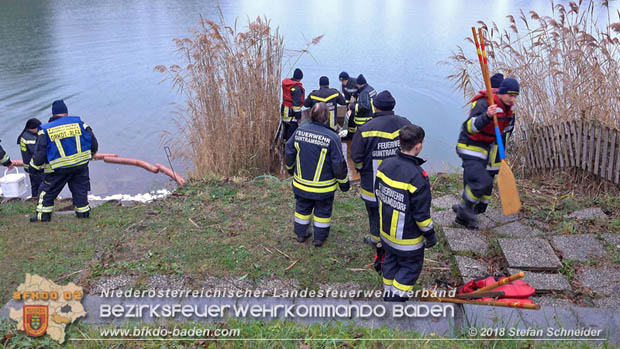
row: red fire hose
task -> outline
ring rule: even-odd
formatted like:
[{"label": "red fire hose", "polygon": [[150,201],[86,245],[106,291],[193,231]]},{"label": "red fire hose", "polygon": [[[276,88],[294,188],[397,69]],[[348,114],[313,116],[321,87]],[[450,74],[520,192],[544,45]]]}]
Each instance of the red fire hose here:
[{"label": "red fire hose", "polygon": [[[116,154],[98,153],[93,156],[93,160],[102,160],[107,163],[113,163],[141,167],[150,172],[155,173],[161,172],[168,176],[177,182],[179,186],[184,186],[186,183],[185,179],[182,176],[171,169],[161,164],[153,165],[145,161],[137,159],[120,157]],[[23,161],[19,160],[11,160],[14,166],[23,167]]]}]

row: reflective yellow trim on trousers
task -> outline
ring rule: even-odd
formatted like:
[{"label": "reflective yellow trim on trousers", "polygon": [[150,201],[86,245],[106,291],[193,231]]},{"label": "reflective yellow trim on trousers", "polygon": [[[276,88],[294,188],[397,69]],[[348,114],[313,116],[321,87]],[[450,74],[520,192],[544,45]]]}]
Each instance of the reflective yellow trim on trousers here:
[{"label": "reflective yellow trim on trousers", "polygon": [[389,139],[394,139],[398,137],[399,135],[400,130],[391,133],[379,131],[365,131],[361,133],[361,134],[363,138],[372,137],[379,137]]},{"label": "reflective yellow trim on trousers", "polygon": [[315,222],[326,223],[330,223],[331,221],[331,217],[324,218],[320,217],[317,217],[315,214],[314,219]]},{"label": "reflective yellow trim on trousers", "polygon": [[300,213],[296,212],[295,213],[295,217],[296,217],[303,220],[310,220],[312,216],[312,214],[304,215]]},{"label": "reflective yellow trim on trousers", "polygon": [[294,168],[295,166],[295,164],[291,164],[293,165],[288,166],[290,165],[286,165],[287,170],[290,170]]},{"label": "reflective yellow trim on trousers", "polygon": [[337,188],[337,184],[328,187],[316,188],[305,186],[294,180],[292,185],[299,189],[303,190],[307,192],[319,193],[323,193],[335,191]]},{"label": "reflective yellow trim on trousers", "polygon": [[75,212],[81,213],[90,211],[90,209],[89,205],[87,205],[83,207],[75,207]]},{"label": "reflective yellow trim on trousers", "polygon": [[301,106],[293,106],[292,108],[294,112],[300,111],[302,108]]},{"label": "reflective yellow trim on trousers", "polygon": [[392,285],[394,280],[393,279],[389,279],[383,278],[383,284],[389,286],[391,286]]},{"label": "reflective yellow trim on trousers", "polygon": [[377,177],[379,178],[389,186],[395,188],[405,190],[411,192],[409,193],[414,193],[417,189],[416,187],[409,183],[402,182],[390,179],[390,178],[386,176],[383,172],[379,171],[377,171]]},{"label": "reflective yellow trim on trousers", "polygon": [[465,196],[469,198],[471,202],[476,203],[480,201],[480,198],[474,195],[468,185],[466,185],[464,189],[466,194]]},{"label": "reflective yellow trim on trousers", "polygon": [[489,155],[489,161],[487,166],[487,170],[496,170],[498,171],[501,166],[501,158],[499,162],[495,162],[496,157],[497,159],[497,154],[498,148],[497,144],[493,144],[491,147]]},{"label": "reflective yellow trim on trousers", "polygon": [[316,100],[322,102],[328,102],[329,100],[334,98],[338,96],[339,94],[340,93],[336,93],[324,98],[323,98],[313,95],[310,96],[311,99]]},{"label": "reflective yellow trim on trousers", "polygon": [[321,151],[320,155],[316,168],[313,180],[314,183],[317,183],[319,181],[325,159],[325,157],[327,150],[326,148],[322,148]]},{"label": "reflective yellow trim on trousers", "polygon": [[354,162],[354,167],[357,169],[361,169],[363,167],[363,163],[361,162],[358,163]]},{"label": "reflective yellow trim on trousers", "polygon": [[355,124],[359,126],[361,126],[363,125],[367,122],[373,118],[371,117],[363,117],[355,116],[354,119]]},{"label": "reflective yellow trim on trousers", "polygon": [[393,286],[397,289],[401,291],[407,292],[413,290],[414,285],[405,285],[400,283],[396,280],[393,281]]}]

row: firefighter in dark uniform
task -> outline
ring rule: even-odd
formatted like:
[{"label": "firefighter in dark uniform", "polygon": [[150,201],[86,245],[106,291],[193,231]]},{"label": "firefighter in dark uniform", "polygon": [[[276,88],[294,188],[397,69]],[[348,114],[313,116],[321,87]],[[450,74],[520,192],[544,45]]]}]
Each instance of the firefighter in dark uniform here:
[{"label": "firefighter in dark uniform", "polygon": [[98,144],[91,128],[84,123],[78,116],[68,116],[68,110],[63,100],[56,100],[52,106],[52,115],[48,123],[41,125],[36,142],[35,153],[30,162],[30,166],[36,169],[40,169],[45,165],[49,166],[52,172],[46,174],[40,189],[38,204],[36,210],[36,216],[31,218],[31,222],[41,221],[46,222],[50,221],[55,199],[67,183],[71,192],[75,211],[78,218],[88,218],[90,211],[87,194],[90,189],[90,182],[88,166],[89,161],[98,149]]},{"label": "firefighter in dark uniform", "polygon": [[27,121],[24,129],[17,139],[17,144],[19,144],[23,162],[24,169],[29,175],[31,187],[32,198],[37,198],[39,193],[39,188],[44,175],[42,170],[33,168],[30,165],[30,161],[35,152],[35,146],[39,129],[41,123],[37,118],[32,118]]},{"label": "firefighter in dark uniform", "polygon": [[355,78],[351,78],[347,72],[344,71],[339,74],[339,79],[341,83],[342,87],[341,88],[347,105],[351,103],[351,97],[357,98],[358,91],[356,79]]},{"label": "firefighter in dark uniform", "polygon": [[365,204],[368,215],[370,235],[364,236],[364,242],[375,245],[379,242],[379,219],[378,206],[374,192],[374,184],[377,170],[382,161],[390,157],[395,156],[399,146],[399,131],[403,126],[411,124],[406,118],[394,114],[393,109],[396,103],[390,92],[386,90],[378,94],[374,102],[375,112],[373,119],[359,127],[353,138],[351,146],[351,157],[356,168],[360,172],[361,182],[361,197]]},{"label": "firefighter in dark uniform", "polygon": [[341,93],[337,90],[329,87],[329,78],[323,75],[319,80],[319,90],[313,90],[304,101],[304,106],[311,109],[314,104],[321,102],[325,103],[327,105],[329,112],[329,120],[328,124],[331,129],[338,132],[337,117],[337,105],[346,105],[345,100]]},{"label": "firefighter in dark uniform", "polygon": [[513,78],[507,78],[502,81],[497,94],[494,95],[495,103],[489,107],[486,91],[482,91],[472,99],[472,107],[468,119],[463,123],[456,149],[458,155],[462,160],[464,187],[461,203],[452,207],[457,214],[455,222],[471,229],[478,229],[476,215],[485,212],[492,194],[494,178],[498,172],[501,162],[499,157],[492,114],[497,116],[500,133],[505,144],[507,135],[512,132],[514,125],[513,107],[520,88],[518,82]]},{"label": "firefighter in dark uniform", "polygon": [[312,122],[299,127],[286,144],[285,151],[285,161],[288,172],[294,176],[292,185],[296,200],[294,231],[298,242],[303,242],[311,235],[307,233],[311,219],[314,221],[314,246],[320,248],[329,235],[335,191],[338,186],[344,192],[348,191],[350,187],[346,161],[342,152],[341,142],[337,135],[327,124],[328,120],[328,109],[325,103],[320,102],[313,106],[310,114]]},{"label": "firefighter in dark uniform", "polygon": [[8,170],[10,170],[14,167],[10,159],[10,156],[4,150],[0,145],[0,164],[6,167],[8,167]]},{"label": "firefighter in dark uniform", "polygon": [[283,128],[283,141],[285,142],[290,138],[297,128],[302,115],[301,111],[304,100],[305,91],[301,82],[303,76],[303,72],[299,68],[295,68],[292,79],[287,78],[282,81],[282,88],[283,100],[281,106],[281,120]]},{"label": "firefighter in dark uniform", "polygon": [[384,301],[407,301],[406,293],[412,291],[422,269],[424,257],[424,248],[430,248],[437,243],[430,213],[431,199],[431,191],[428,176],[421,166],[425,161],[417,156],[423,147],[424,131],[420,126],[410,124],[403,127],[400,131],[400,149],[394,157],[384,160],[377,170],[377,176],[375,186],[375,193],[379,207],[381,241],[377,249],[378,254],[385,252],[382,271],[384,288]]},{"label": "firefighter in dark uniform", "polygon": [[350,114],[348,124],[348,132],[347,137],[352,137],[358,128],[371,119],[374,113],[375,113],[374,100],[377,94],[374,88],[367,83],[365,78],[361,73],[356,79],[356,85],[358,89],[358,96],[356,100],[349,105]]}]

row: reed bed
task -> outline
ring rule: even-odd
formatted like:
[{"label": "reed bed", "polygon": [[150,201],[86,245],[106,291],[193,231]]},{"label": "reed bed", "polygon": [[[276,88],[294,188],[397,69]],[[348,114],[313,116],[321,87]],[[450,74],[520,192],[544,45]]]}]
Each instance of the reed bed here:
[{"label": "reed bed", "polygon": [[155,70],[164,73],[175,89],[184,97],[185,104],[178,109],[176,122],[179,132],[168,132],[163,139],[171,146],[175,156],[189,160],[194,166],[189,176],[201,178],[209,175],[230,176],[251,176],[272,171],[278,166],[269,150],[273,136],[279,123],[281,69],[284,49],[283,40],[277,29],[272,30],[269,20],[259,17],[252,21],[248,20],[248,27],[244,31],[237,30],[237,22],[232,26],[226,25],[220,10],[219,21],[215,21],[201,17],[198,27],[191,30],[190,37],[174,39],[180,56],[184,61],[183,65],[157,66]]},{"label": "reed bed", "polygon": [[[552,16],[542,16],[534,11],[525,12],[521,9],[519,15],[507,15],[510,22],[509,28],[501,28],[494,22],[490,25],[482,21],[476,23],[485,29],[487,51],[491,73],[502,72],[507,77],[516,77],[521,85],[521,92],[516,106],[517,122],[511,142],[510,154],[519,164],[523,158],[533,128],[569,120],[594,120],[604,126],[620,129],[620,59],[620,11],[612,11],[607,1],[600,2],[590,1],[569,2],[567,6],[550,1]],[[461,90],[466,98],[472,97],[484,87],[473,41],[469,36],[465,47],[458,46],[449,59],[441,63],[450,65],[454,70],[447,78],[453,81],[456,89]]]}]

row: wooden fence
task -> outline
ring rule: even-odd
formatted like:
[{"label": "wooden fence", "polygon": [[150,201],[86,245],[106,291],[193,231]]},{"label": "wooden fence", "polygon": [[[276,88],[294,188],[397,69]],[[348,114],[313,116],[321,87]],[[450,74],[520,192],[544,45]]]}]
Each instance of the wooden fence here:
[{"label": "wooden fence", "polygon": [[534,128],[529,135],[529,139],[526,160],[529,168],[569,168],[573,167],[582,169],[600,177],[618,184],[620,183],[620,130],[602,126],[590,121],[573,120],[551,125],[547,125]]}]

